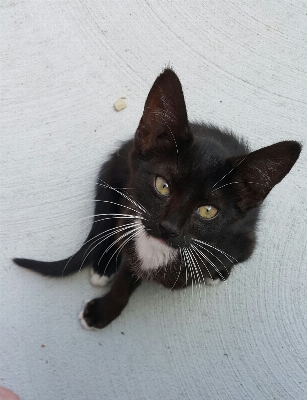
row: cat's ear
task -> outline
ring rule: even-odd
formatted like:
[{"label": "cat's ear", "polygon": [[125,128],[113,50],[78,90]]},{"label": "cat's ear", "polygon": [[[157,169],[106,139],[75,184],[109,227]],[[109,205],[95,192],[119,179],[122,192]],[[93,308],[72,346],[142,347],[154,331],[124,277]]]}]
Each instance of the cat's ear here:
[{"label": "cat's ear", "polygon": [[273,187],[281,181],[289,172],[298,158],[301,150],[301,146],[298,142],[292,141],[283,141],[250,153],[246,156],[234,160],[235,166],[231,174],[233,184],[236,194],[236,203],[242,211],[246,211],[259,205],[269,193]]},{"label": "cat's ear", "polygon": [[192,136],[189,129],[185,102],[181,84],[178,77],[172,69],[167,68],[158,76],[153,85],[146,100],[143,114],[135,135],[135,147],[144,154],[149,150],[158,147],[174,146],[174,141],[178,144],[184,142],[192,141]]}]

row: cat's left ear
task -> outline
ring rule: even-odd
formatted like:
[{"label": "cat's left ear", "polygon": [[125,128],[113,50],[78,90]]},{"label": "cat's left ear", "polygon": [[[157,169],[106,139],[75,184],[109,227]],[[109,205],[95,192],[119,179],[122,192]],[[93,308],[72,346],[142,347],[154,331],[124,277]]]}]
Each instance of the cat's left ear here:
[{"label": "cat's left ear", "polygon": [[192,140],[192,136],[188,126],[188,120],[185,102],[181,84],[178,77],[172,69],[167,68],[158,76],[151,89],[145,103],[144,111],[135,135],[135,147],[144,154],[149,150],[156,148],[167,147],[177,145],[187,143]]},{"label": "cat's left ear", "polygon": [[301,150],[301,146],[298,142],[292,141],[283,141],[250,153],[234,161],[236,166],[231,174],[232,181],[235,188],[237,204],[242,211],[246,211],[259,205],[269,193],[273,187],[281,181],[289,172],[298,158]]}]

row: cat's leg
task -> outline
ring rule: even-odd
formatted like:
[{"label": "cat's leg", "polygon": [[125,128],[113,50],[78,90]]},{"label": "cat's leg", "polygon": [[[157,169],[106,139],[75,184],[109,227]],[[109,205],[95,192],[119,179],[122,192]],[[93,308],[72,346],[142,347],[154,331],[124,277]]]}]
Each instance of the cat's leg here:
[{"label": "cat's leg", "polygon": [[105,296],[94,299],[87,303],[84,310],[80,313],[79,318],[83,326],[88,329],[93,328],[102,329],[120,315],[122,311],[126,306],[132,293],[141,283],[141,279],[138,279],[130,270],[127,263],[124,262],[116,275],[110,291]]}]

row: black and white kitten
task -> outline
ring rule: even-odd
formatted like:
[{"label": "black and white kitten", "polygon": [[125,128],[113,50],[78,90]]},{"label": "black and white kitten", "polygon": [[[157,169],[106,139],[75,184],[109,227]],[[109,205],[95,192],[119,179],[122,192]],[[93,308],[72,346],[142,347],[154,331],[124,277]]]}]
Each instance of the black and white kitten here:
[{"label": "black and white kitten", "polygon": [[227,279],[234,265],[247,259],[252,253],[255,243],[255,229],[260,205],[273,187],[282,180],[291,169],[300,154],[301,145],[294,141],[285,141],[251,152],[245,142],[232,134],[209,125],[189,123],[181,84],[175,73],[169,67],[157,78],[150,91],[146,101],[143,114],[133,139],[126,142],[109,158],[100,171],[97,188],[95,215],[92,228],[85,242],[76,254],[64,260],[55,262],[43,262],[18,258],[13,260],[19,265],[50,276],[66,276],[92,263],[93,270],[91,282],[95,285],[104,286],[115,273],[115,279],[110,290],[105,296],[89,301],[80,318],[85,327],[102,328],[118,317],[128,302],[130,296],[143,279],[151,279],[171,289],[179,289],[197,283],[214,283]]}]

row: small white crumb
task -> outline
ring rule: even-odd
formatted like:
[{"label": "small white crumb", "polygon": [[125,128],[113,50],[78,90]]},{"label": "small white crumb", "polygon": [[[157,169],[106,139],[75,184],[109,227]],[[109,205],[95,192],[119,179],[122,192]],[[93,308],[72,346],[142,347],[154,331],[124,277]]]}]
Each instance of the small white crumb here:
[{"label": "small white crumb", "polygon": [[114,104],[114,107],[116,111],[120,111],[127,107],[127,105],[124,99],[122,98],[120,98],[116,100]]}]

